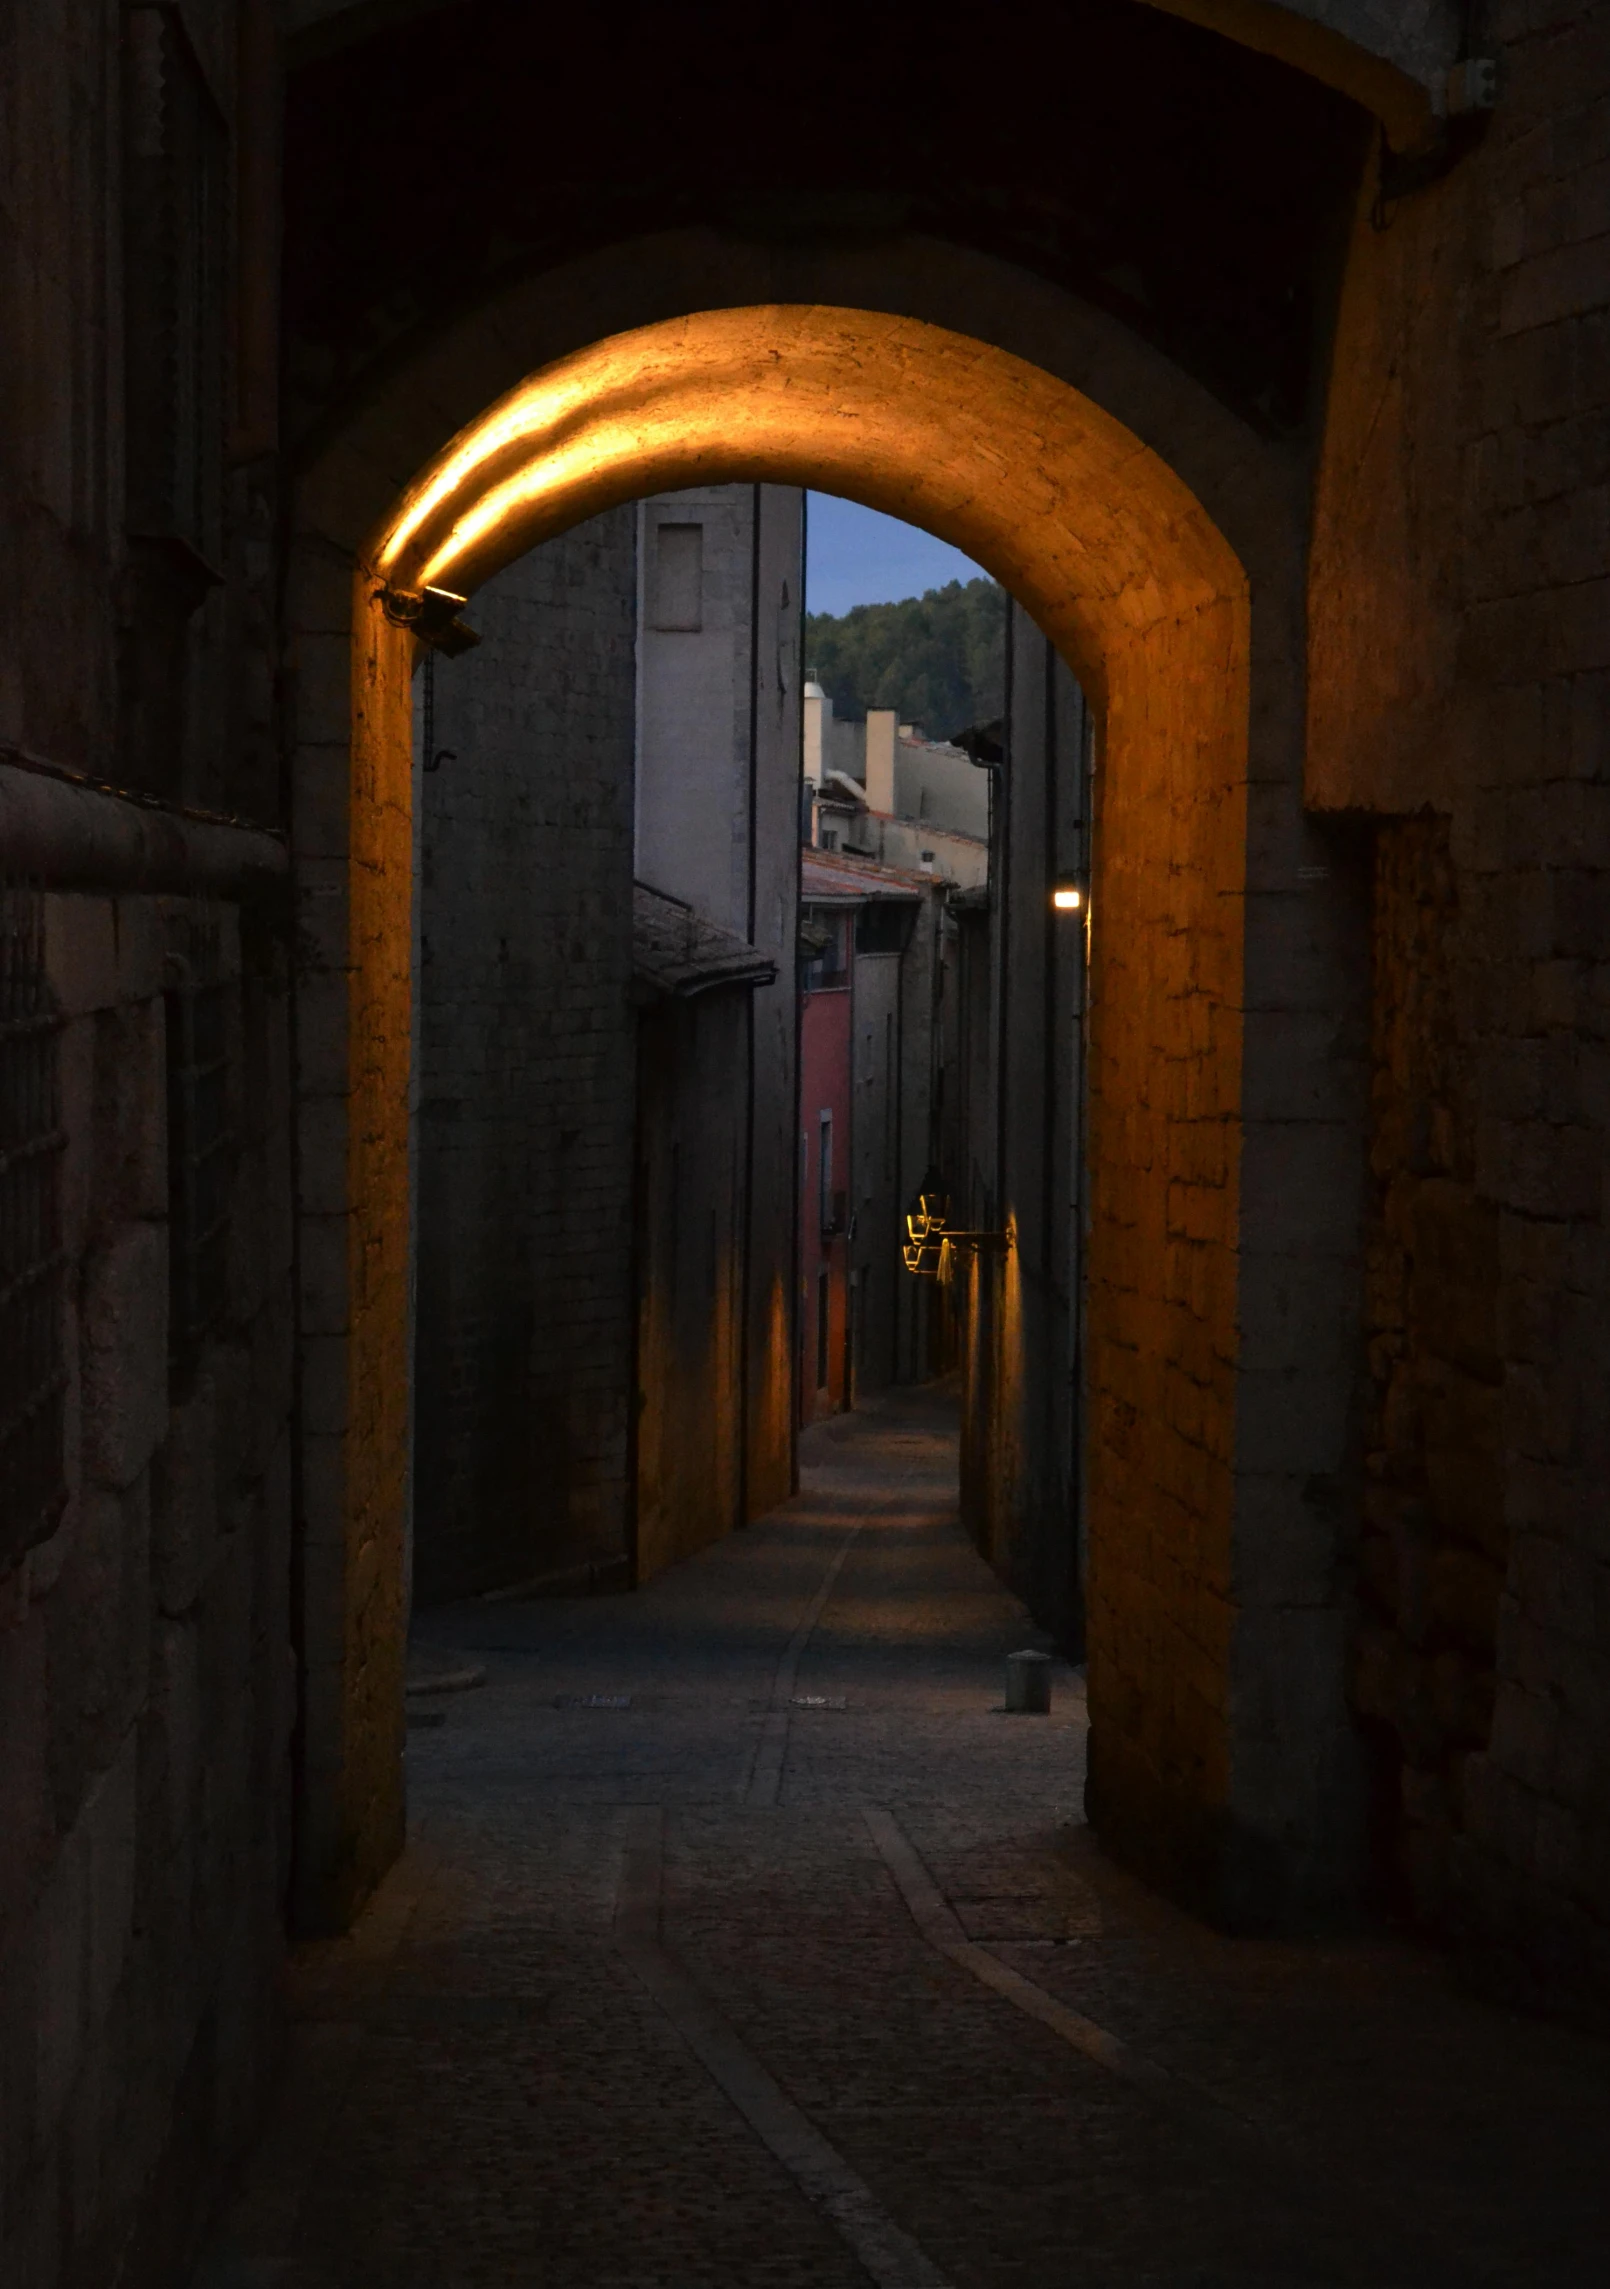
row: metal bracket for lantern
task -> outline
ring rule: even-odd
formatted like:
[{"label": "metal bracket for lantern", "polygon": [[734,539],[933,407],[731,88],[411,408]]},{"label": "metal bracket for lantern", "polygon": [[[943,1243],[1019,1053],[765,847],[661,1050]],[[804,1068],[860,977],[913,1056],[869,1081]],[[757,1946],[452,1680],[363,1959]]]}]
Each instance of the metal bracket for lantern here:
[{"label": "metal bracket for lantern", "polygon": [[479,644],[482,638],[460,615],[468,600],[458,593],[427,585],[416,591],[385,585],[377,593],[386,618],[394,624],[409,628],[422,645],[451,659]]}]

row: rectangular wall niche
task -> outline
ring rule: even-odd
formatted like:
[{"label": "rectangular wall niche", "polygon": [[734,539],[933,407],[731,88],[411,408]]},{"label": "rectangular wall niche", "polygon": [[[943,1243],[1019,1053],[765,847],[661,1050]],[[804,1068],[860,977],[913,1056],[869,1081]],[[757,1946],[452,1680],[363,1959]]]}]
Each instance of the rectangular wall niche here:
[{"label": "rectangular wall niche", "polygon": [[665,632],[696,632],[702,628],[703,550],[703,526],[698,523],[662,523],[656,529],[654,560],[654,628]]}]

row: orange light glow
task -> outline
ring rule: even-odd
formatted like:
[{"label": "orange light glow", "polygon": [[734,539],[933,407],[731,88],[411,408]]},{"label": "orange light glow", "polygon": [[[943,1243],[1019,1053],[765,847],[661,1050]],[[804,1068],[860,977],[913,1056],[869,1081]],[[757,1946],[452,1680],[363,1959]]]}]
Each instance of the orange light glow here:
[{"label": "orange light glow", "polygon": [[[775,304],[708,310],[603,339],[526,378],[442,448],[356,552],[353,586],[349,1035],[356,1079],[348,1120],[354,1290],[363,1294],[347,1387],[354,1394],[407,1392],[410,979],[415,632],[386,618],[382,593],[436,587],[465,595],[539,543],[633,500],[695,486],[767,482],[834,492],[928,530],[991,572],[1032,617],[1081,682],[1099,723],[1102,805],[1090,897],[1102,901],[1103,927],[1090,952],[1088,1370],[1103,1429],[1091,1444],[1088,1502],[1089,1596],[1108,1621],[1092,1637],[1092,1698],[1110,1694],[1125,1631],[1140,1641],[1159,1608],[1153,1556],[1170,1534],[1135,1534],[1137,1516],[1181,1517],[1195,1565],[1229,1584],[1236,1501],[1241,1075],[1251,619],[1247,572],[1195,493],[1145,440],[1069,380],[991,344],[907,317],[853,308]],[[346,1504],[355,1548],[384,1516],[399,1551],[406,1479],[406,1407],[367,1440]],[[1025,1339],[1012,1218],[998,1231],[943,1234],[951,1270],[971,1295],[996,1264],[1004,1375]],[[1158,1713],[1159,1752],[1195,1770],[1206,1752],[1195,1717]],[[1228,1733],[1213,1734],[1203,1802],[1227,1803]],[[1089,917],[1086,886],[1051,884],[1058,906]],[[1188,1639],[1204,1602],[1195,1593],[1177,1628]]]},{"label": "orange light glow", "polygon": [[997,348],[909,318],[812,306],[776,305],[706,312],[608,339],[528,378],[459,435],[411,487],[366,554],[368,566],[393,587],[441,586],[467,592],[543,539],[628,500],[697,483],[765,480],[841,492],[947,539],[996,575],[1043,625],[1099,704],[1114,635],[1133,637],[1245,597],[1241,567],[1182,481],[1131,432],[1067,383]]}]

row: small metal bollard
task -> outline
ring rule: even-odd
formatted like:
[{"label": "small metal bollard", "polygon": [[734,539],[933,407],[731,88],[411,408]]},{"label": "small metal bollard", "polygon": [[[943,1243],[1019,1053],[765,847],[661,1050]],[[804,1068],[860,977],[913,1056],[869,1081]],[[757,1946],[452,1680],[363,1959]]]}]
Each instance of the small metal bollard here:
[{"label": "small metal bollard", "polygon": [[1005,1709],[1007,1713],[1050,1713],[1052,1656],[1039,1650],[1027,1649],[1008,1655],[1006,1665],[1006,1686]]}]

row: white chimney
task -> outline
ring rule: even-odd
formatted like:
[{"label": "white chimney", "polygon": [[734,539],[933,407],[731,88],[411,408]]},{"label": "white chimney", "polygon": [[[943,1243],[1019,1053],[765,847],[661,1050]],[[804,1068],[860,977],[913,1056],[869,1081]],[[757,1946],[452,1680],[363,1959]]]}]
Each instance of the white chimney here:
[{"label": "white chimney", "polygon": [[802,766],[804,778],[819,788],[822,783],[827,760],[825,751],[831,735],[833,704],[820,685],[813,680],[806,683],[803,693],[803,733]]},{"label": "white chimney", "polygon": [[868,709],[866,721],[866,750],[865,783],[868,808],[875,812],[892,815],[895,809],[895,753],[897,722],[896,710],[890,709]]}]

